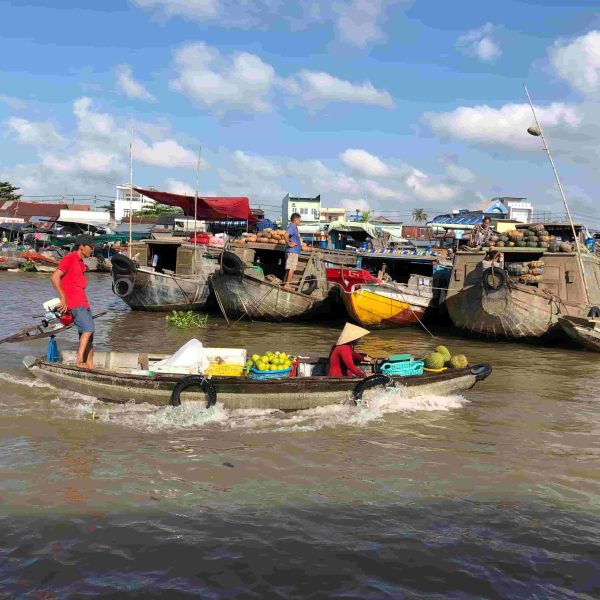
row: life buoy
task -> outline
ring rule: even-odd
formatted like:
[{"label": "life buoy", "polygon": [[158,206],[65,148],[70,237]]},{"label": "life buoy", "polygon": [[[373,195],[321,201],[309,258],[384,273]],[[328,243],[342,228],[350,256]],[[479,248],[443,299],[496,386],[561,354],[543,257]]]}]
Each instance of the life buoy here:
[{"label": "life buoy", "polygon": [[132,293],[134,286],[133,282],[127,278],[119,278],[114,281],[113,288],[114,293],[121,298],[124,298],[128,296]]},{"label": "life buoy", "polygon": [[314,292],[318,285],[318,278],[314,275],[308,275],[305,279],[300,290],[300,292],[306,295],[310,295]]},{"label": "life buoy", "polygon": [[590,318],[599,318],[600,316],[600,308],[593,306],[589,311],[587,316]]},{"label": "life buoy", "polygon": [[231,252],[225,251],[222,255],[221,260],[222,270],[224,274],[231,275],[241,275],[244,271],[246,266],[243,260],[236,254]]},{"label": "life buoy", "polygon": [[192,376],[187,376],[178,381],[172,392],[170,402],[172,406],[177,407],[181,405],[181,393],[191,387],[199,387],[206,396],[206,408],[209,408],[215,404],[217,400],[217,392],[213,383],[205,377],[198,375],[190,375]]},{"label": "life buoy", "polygon": [[381,374],[374,374],[360,381],[353,389],[352,398],[356,403],[361,400],[364,392],[375,387],[386,387],[392,384],[393,381],[391,377]]},{"label": "life buoy", "polygon": [[484,287],[490,291],[497,291],[506,285],[508,278],[507,273],[503,269],[489,267],[483,271],[482,278]]},{"label": "life buoy", "polygon": [[127,256],[121,253],[117,253],[111,257],[112,270],[118,274],[125,274],[134,273],[137,267],[133,260]]}]

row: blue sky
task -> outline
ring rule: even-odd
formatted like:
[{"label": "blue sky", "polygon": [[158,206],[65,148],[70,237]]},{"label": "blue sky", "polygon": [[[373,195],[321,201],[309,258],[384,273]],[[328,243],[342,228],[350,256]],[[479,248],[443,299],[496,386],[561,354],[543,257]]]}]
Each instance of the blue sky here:
[{"label": "blue sky", "polygon": [[532,120],[521,85],[526,81],[537,105],[575,213],[600,220],[594,208],[598,183],[600,95],[600,7],[597,0],[503,0],[496,2],[428,0],[310,0],[300,3],[271,0],[111,0],[98,3],[70,0],[0,1],[0,21],[4,24],[0,47],[0,177],[17,183],[26,196],[99,194],[114,195],[114,184],[128,181],[128,132],[134,128],[135,184],[177,191],[194,190],[196,153],[202,147],[201,194],[246,195],[276,216],[284,194],[305,195],[321,194],[324,206],[344,206],[348,211],[369,206],[379,213],[406,219],[415,206],[433,213],[476,205],[496,195],[528,196],[539,210],[561,210],[557,190],[539,140],[524,133]]}]

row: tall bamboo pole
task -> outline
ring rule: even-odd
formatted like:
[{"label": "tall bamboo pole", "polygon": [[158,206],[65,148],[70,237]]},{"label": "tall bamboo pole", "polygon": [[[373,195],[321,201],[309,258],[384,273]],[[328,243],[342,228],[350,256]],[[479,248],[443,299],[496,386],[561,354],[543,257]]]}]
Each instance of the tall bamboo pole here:
[{"label": "tall bamboo pole", "polygon": [[542,141],[554,174],[556,181],[567,215],[575,242],[582,282],[588,304],[591,303],[589,292],[585,275],[583,261],[577,233],[562,185],[548,144],[542,128],[537,116],[533,103],[526,84],[523,84],[524,89],[535,120],[537,130],[529,127],[528,132],[532,135],[541,137]]},{"label": "tall bamboo pole", "polygon": [[133,202],[133,128],[131,128],[130,139],[130,183],[129,187],[130,191],[130,199],[129,222],[129,238],[128,253],[130,259],[132,256],[132,224]]}]

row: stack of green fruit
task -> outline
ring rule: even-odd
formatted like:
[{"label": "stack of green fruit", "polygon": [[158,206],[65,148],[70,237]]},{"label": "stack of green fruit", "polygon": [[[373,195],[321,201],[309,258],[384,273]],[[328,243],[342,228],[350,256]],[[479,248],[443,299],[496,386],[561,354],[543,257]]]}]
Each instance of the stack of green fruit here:
[{"label": "stack of green fruit", "polygon": [[435,370],[443,368],[444,366],[461,369],[468,367],[468,361],[465,355],[459,354],[452,356],[448,349],[444,346],[438,346],[435,351],[428,355],[424,359],[425,367],[429,369],[433,369]]},{"label": "stack of green fruit", "polygon": [[261,371],[271,371],[286,370],[291,368],[294,359],[291,356],[281,352],[268,352],[263,355],[255,354],[246,363],[247,370],[252,368]]}]

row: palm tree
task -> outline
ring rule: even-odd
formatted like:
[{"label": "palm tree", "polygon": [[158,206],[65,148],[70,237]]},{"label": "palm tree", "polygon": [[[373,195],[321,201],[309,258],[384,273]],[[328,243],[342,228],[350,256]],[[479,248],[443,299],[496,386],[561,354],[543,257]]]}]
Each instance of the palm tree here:
[{"label": "palm tree", "polygon": [[428,218],[428,216],[425,210],[420,208],[415,208],[412,213],[413,224],[414,223],[420,224],[419,223],[427,222]]},{"label": "palm tree", "polygon": [[366,209],[361,211],[360,216],[360,221],[363,222],[368,222],[372,216],[373,211],[370,209]]}]

